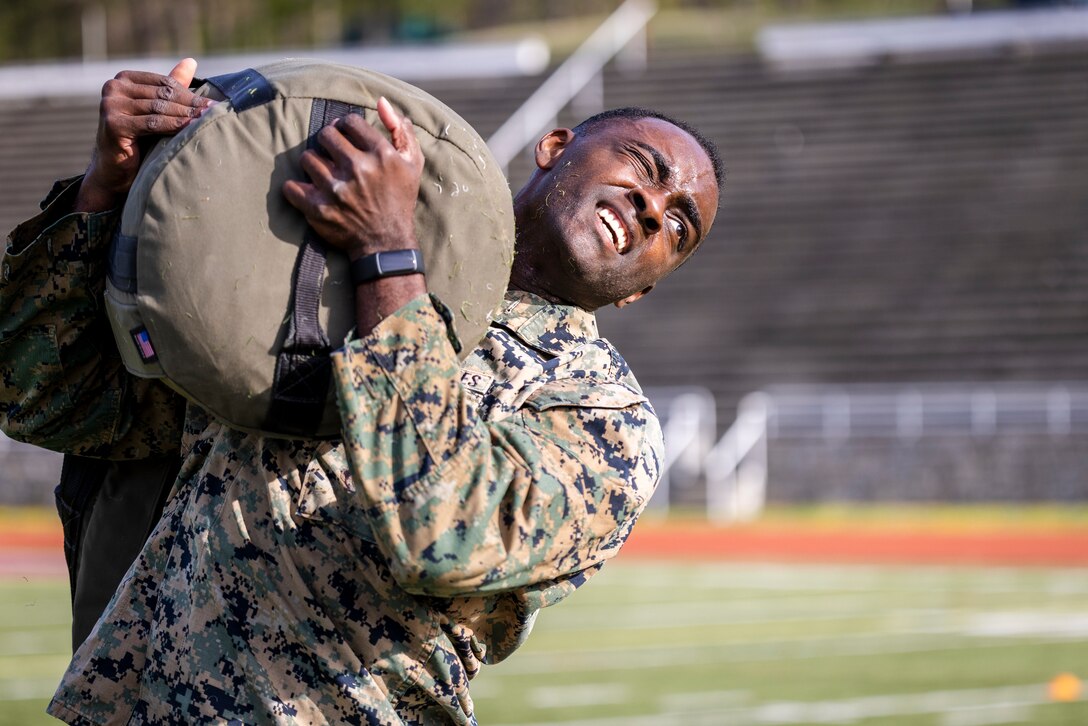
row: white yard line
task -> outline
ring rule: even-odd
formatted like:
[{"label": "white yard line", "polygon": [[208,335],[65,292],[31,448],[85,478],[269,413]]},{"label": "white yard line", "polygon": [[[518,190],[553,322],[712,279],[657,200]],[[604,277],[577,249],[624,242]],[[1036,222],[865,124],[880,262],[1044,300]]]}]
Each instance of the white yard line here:
[{"label": "white yard line", "polygon": [[673,566],[639,562],[622,567],[614,566],[596,578],[595,585],[629,588],[693,588],[741,590],[745,589],[777,591],[875,589],[888,579],[882,568],[866,566],[848,567],[730,564],[726,565],[707,564],[679,569]]},{"label": "white yard line", "polygon": [[[814,603],[818,606],[824,603],[831,604],[847,598],[860,602],[887,596],[889,592],[880,590],[818,591],[784,591],[744,593],[739,589],[724,595],[705,591],[698,597],[692,597],[690,591],[683,592],[690,602],[714,602],[737,607],[761,608],[766,606],[777,607],[799,607],[798,602],[806,606]],[[555,608],[548,612],[569,612],[575,610],[589,610],[605,608],[615,609],[614,593],[606,598],[602,596],[604,587],[597,587],[595,582],[585,591],[563,602],[561,608]],[[649,588],[624,587],[633,591],[623,599],[628,604],[655,605],[678,602],[678,591],[674,588],[657,587]]]},{"label": "white yard line", "polygon": [[751,692],[740,690],[722,690],[720,691],[705,691],[685,693],[670,693],[662,694],[659,698],[659,704],[664,712],[673,712],[687,710],[696,710],[700,711],[718,709],[735,708],[751,701]]},{"label": "white yard line", "polygon": [[[487,670],[490,678],[498,678],[564,672],[594,672],[602,670],[641,670],[760,661],[793,660],[838,657],[859,657],[906,653],[937,652],[1006,647],[1011,644],[1006,640],[989,641],[957,636],[953,633],[908,631],[897,633],[846,633],[793,638],[775,641],[735,642],[662,647],[639,645],[582,651],[525,652]],[[1069,638],[1036,638],[1029,641],[1036,644],[1068,642]]]},{"label": "white yard line", "polygon": [[598,683],[596,684],[581,684],[570,686],[548,686],[532,688],[528,691],[527,700],[535,708],[540,709],[612,705],[628,702],[632,697],[629,685],[614,683]]},{"label": "white yard line", "polygon": [[602,629],[615,630],[672,629],[699,626],[726,625],[752,625],[764,623],[815,622],[871,619],[881,614],[872,602],[851,601],[848,595],[844,602],[828,603],[807,608],[797,604],[776,608],[770,603],[765,607],[752,607],[750,603],[738,608],[727,602],[680,602],[605,608],[580,608],[576,612],[552,613],[545,611],[542,616],[547,618],[549,631],[555,633],[588,630],[598,631]]},{"label": "white yard line", "polygon": [[966,634],[978,637],[1037,637],[1060,638],[1075,640],[1088,639],[1088,613],[1065,613],[1049,611],[1017,611],[1013,612],[1000,612],[978,613],[971,616],[965,630]]},{"label": "white yard line", "polygon": [[[675,694],[667,702],[671,707],[658,713],[639,716],[606,717],[524,724],[520,726],[629,726],[672,725],[694,726],[727,723],[731,726],[788,726],[794,724],[846,724],[869,718],[927,714],[944,715],[943,726],[966,726],[985,723],[1008,723],[1014,720],[1030,720],[1031,707],[1049,703],[1045,683],[992,688],[882,695],[822,701],[784,701],[737,707],[716,707],[707,709],[697,694],[693,694],[691,703],[683,704],[683,694]],[[987,721],[967,721],[970,710],[975,710],[974,716],[992,719]]]},{"label": "white yard line", "polygon": [[799,591],[857,590],[910,591],[939,587],[943,589],[966,589],[990,593],[1022,592],[1025,581],[1040,581],[1046,592],[1077,594],[1088,593],[1087,568],[1067,568],[1039,570],[1010,567],[963,568],[951,566],[934,566],[783,564],[712,563],[679,569],[672,565],[647,562],[621,562],[613,564],[594,580],[594,588],[615,587],[645,589],[665,589],[679,587],[738,590]]},{"label": "white yard line", "polygon": [[[31,655],[61,655],[70,654],[70,643],[66,640],[58,643],[53,632],[40,628],[34,630],[20,631],[16,630],[8,631],[0,631],[0,658]],[[68,623],[57,623],[52,627],[57,627]]]},{"label": "white yard line", "polygon": [[[1028,707],[1048,702],[1046,684],[903,694],[892,694],[816,702],[783,702],[763,704],[735,712],[737,724],[789,724],[812,723],[842,724],[870,718],[932,713],[941,714],[956,710],[1001,704],[1010,707]],[[729,714],[730,723],[734,723],[734,714]]]},{"label": "white yard line", "polygon": [[998,703],[986,705],[958,708],[945,712],[940,719],[940,726],[994,726],[998,724],[1021,723],[1031,722],[1031,706],[1022,704],[1008,703]]},{"label": "white yard line", "polygon": [[40,678],[4,679],[0,680],[0,701],[36,700],[52,698],[60,679],[59,673],[56,677]]}]

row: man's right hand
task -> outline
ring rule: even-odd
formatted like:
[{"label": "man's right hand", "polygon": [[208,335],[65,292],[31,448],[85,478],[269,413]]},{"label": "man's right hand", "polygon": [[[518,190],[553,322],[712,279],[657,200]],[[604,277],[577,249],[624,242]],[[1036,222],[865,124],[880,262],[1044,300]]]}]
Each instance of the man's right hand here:
[{"label": "man's right hand", "polygon": [[190,57],[179,62],[167,76],[142,71],[123,71],[103,86],[96,142],[91,161],[78,193],[75,208],[76,212],[96,212],[111,209],[119,205],[133,183],[141,161],[139,142],[143,137],[176,134],[215,103],[188,90],[198,63]]}]

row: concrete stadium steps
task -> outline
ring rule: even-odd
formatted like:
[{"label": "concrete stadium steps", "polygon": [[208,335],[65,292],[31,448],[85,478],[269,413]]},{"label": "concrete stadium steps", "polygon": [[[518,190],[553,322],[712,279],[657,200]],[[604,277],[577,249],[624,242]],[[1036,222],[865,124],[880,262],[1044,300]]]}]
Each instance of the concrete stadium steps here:
[{"label": "concrete stadium steps", "polygon": [[693,260],[635,307],[619,313],[602,312],[602,331],[619,346],[645,385],[703,384],[717,393],[725,422],[740,394],[773,383],[892,382],[1083,379],[1088,368],[1088,82],[1088,54],[1082,48],[1043,54],[783,74],[751,61],[730,62],[716,57],[652,57],[649,72],[638,80],[610,71],[606,85],[606,106],[646,105],[692,122],[720,144],[727,167],[726,191],[716,228]]},{"label": "concrete stadium steps", "polygon": [[37,101],[0,102],[0,226],[5,234],[16,224],[38,212],[38,204],[49,190],[52,181],[80,173],[88,163],[97,121],[97,102],[83,99],[46,99]]},{"label": "concrete stadium steps", "polygon": [[521,77],[486,79],[468,79],[435,83],[419,83],[420,87],[441,100],[462,116],[486,139],[505,121],[544,80],[544,76],[527,76]]},{"label": "concrete stadium steps", "polygon": [[[751,58],[652,52],[647,73],[630,76],[610,67],[605,74],[605,106],[651,106],[694,123],[721,145],[727,168],[726,192],[716,229],[693,260],[634,308],[601,311],[601,330],[618,345],[645,385],[705,384],[717,394],[723,424],[742,394],[768,384],[1083,379],[1088,368],[1088,111],[1088,55],[1082,47],[1050,52],[855,68],[778,72]],[[6,228],[32,213],[52,179],[76,172],[86,163],[96,119],[96,99],[0,104],[0,220]],[[445,81],[423,86],[459,112],[487,138],[543,78]],[[527,152],[510,165],[511,186],[517,189],[533,168]],[[558,116],[559,125],[575,125],[584,113],[567,108]]]}]

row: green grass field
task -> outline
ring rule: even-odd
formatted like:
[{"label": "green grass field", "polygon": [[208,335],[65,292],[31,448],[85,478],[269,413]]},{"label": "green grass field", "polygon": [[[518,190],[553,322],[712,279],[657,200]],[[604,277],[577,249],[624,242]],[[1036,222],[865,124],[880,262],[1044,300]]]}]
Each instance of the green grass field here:
[{"label": "green grass field", "polygon": [[[1088,574],[1086,570],[725,564],[654,564],[620,558],[574,598],[542,614],[529,644],[505,663],[485,669],[472,686],[480,724],[844,724],[848,723],[959,726],[990,724],[1088,724],[1088,699],[1058,704],[1048,696],[1047,682],[1062,671],[1088,677]],[[41,711],[67,661],[68,609],[66,582],[16,578],[0,583],[0,724],[50,723]]]},{"label": "green grass field", "polygon": [[71,613],[67,579],[43,579],[29,578],[0,579],[0,724],[15,726],[25,724],[58,723],[45,715],[43,710],[69,660],[71,643],[70,627]]}]

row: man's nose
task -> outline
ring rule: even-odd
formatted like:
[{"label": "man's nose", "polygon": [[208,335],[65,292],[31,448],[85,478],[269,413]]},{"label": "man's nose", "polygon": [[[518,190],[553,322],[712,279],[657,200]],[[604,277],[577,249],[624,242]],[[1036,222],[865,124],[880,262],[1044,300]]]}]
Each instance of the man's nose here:
[{"label": "man's nose", "polygon": [[636,210],[636,218],[648,236],[654,234],[662,229],[665,210],[665,199],[663,194],[656,190],[640,188],[634,188],[628,194],[630,200]]}]

